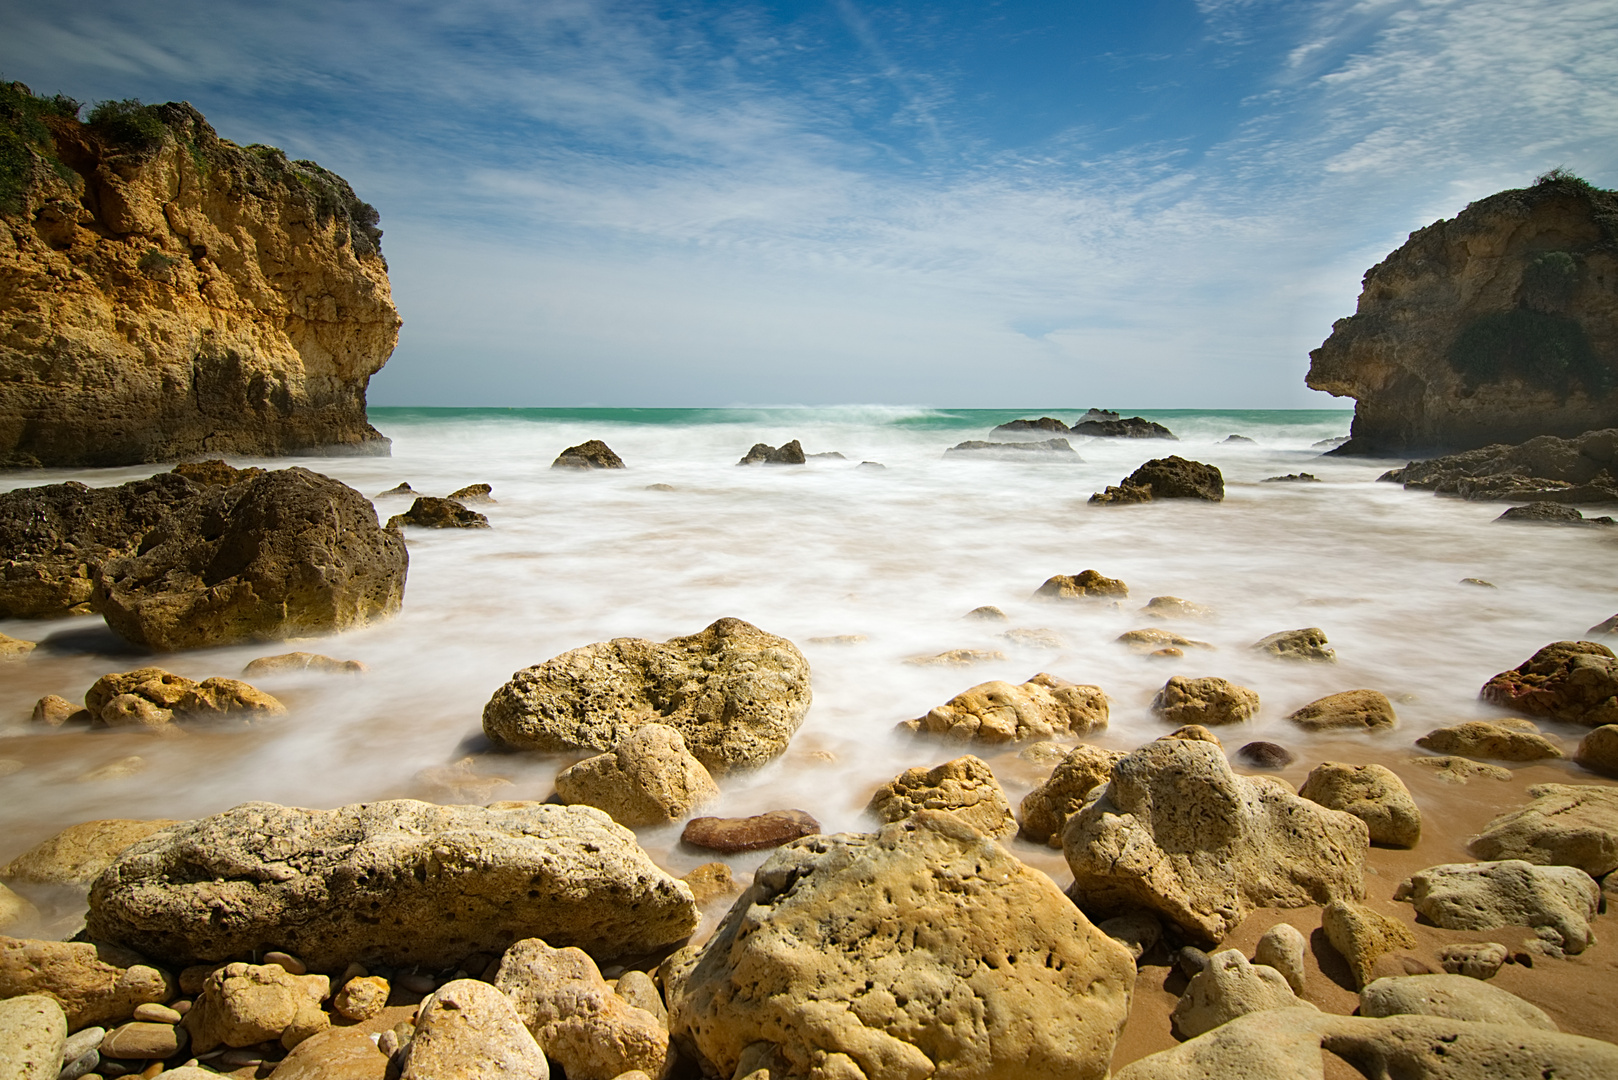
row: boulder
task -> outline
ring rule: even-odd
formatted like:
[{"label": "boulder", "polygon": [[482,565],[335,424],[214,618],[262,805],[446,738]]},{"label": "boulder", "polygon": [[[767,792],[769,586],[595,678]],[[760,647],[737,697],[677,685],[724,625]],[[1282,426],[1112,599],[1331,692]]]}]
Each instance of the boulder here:
[{"label": "boulder", "polygon": [[0,999],[32,994],[53,998],[65,1011],[72,1031],[90,1025],[126,1020],[142,1003],[168,1001],[173,997],[174,983],[168,974],[152,966],[140,955],[113,946],[86,942],[61,942],[0,937]]},{"label": "boulder", "polygon": [[1482,980],[1492,978],[1507,961],[1511,951],[1503,944],[1492,942],[1480,943],[1463,943],[1446,946],[1440,951],[1441,964],[1447,973]]},{"label": "boulder", "polygon": [[1228,949],[1211,956],[1208,966],[1192,977],[1171,1014],[1171,1025],[1181,1039],[1193,1038],[1240,1016],[1257,1011],[1308,1006],[1299,1000],[1281,973],[1275,969],[1261,964],[1252,964],[1236,949]]},{"label": "boulder", "polygon": [[445,984],[422,1002],[415,1028],[415,1033],[403,1055],[402,1080],[480,1080],[495,1076],[517,1080],[549,1080],[550,1072],[547,1058],[506,994],[484,982],[472,979],[458,979]]},{"label": "boulder", "polygon": [[942,1075],[967,1080],[1023,1075],[1102,1080],[1127,1012],[1136,969],[1128,951],[1089,923],[1048,878],[950,814],[923,811],[874,835],[844,834],[809,839],[773,854],[710,940],[676,954],[663,967],[673,1035],[708,1076],[747,1076],[738,1066],[769,1067],[772,1075],[915,1080]]},{"label": "boulder", "polygon": [[1593,729],[1581,740],[1574,759],[1586,769],[1608,776],[1618,777],[1618,724],[1608,724]]},{"label": "boulder", "polygon": [[1047,431],[1059,434],[1065,434],[1069,432],[1068,426],[1058,419],[1050,417],[1042,417],[1035,420],[1019,419],[998,425],[992,429],[992,433],[1007,433],[1025,431]]},{"label": "boulder", "polygon": [[127,847],[179,822],[167,819],[144,820],[128,819],[107,819],[80,823],[63,830],[20,855],[0,869],[0,879],[43,885],[88,885]]},{"label": "boulder", "polygon": [[1271,634],[1254,643],[1251,649],[1280,659],[1334,663],[1337,659],[1335,651],[1327,647],[1328,642],[1324,631],[1319,628],[1312,627]]},{"label": "boulder", "polygon": [[1407,759],[1407,763],[1434,770],[1440,780],[1449,783],[1467,784],[1472,777],[1481,776],[1501,781],[1510,781],[1513,777],[1512,771],[1499,766],[1476,762],[1463,757],[1446,755],[1435,757],[1414,757]]},{"label": "boulder", "polygon": [[164,726],[176,718],[231,718],[247,721],[286,714],[286,708],[280,701],[239,680],[216,677],[198,683],[155,666],[109,674],[99,679],[85,694],[85,708],[95,722],[108,726]]},{"label": "boulder", "polygon": [[1020,832],[1030,840],[1060,848],[1063,828],[1068,818],[1081,807],[1094,790],[1105,785],[1110,779],[1113,766],[1124,757],[1123,753],[1081,744],[1065,755],[1045,781],[1025,796],[1021,804]]},{"label": "boulder", "polygon": [[1526,505],[1509,508],[1496,518],[1496,522],[1584,527],[1591,526],[1610,526],[1616,523],[1611,516],[1587,518],[1576,508],[1558,503],[1545,501],[1538,501]]},{"label": "boulder", "polygon": [[475,483],[463,487],[451,492],[447,499],[465,504],[469,502],[482,502],[491,503],[495,501],[492,497],[492,485],[485,483]]},{"label": "boulder", "polygon": [[1437,729],[1416,740],[1416,745],[1438,753],[1517,762],[1559,758],[1564,755],[1556,745],[1539,733],[1478,720]]},{"label": "boulder", "polygon": [[1137,651],[1147,652],[1165,647],[1213,649],[1210,644],[1157,628],[1147,628],[1125,632],[1117,638],[1117,642],[1129,646]]},{"label": "boulder", "polygon": [[1359,1014],[1370,1018],[1414,1014],[1486,1023],[1523,1026],[1548,1031],[1559,1031],[1557,1025],[1544,1011],[1515,995],[1476,979],[1453,973],[1378,978],[1361,989]]},{"label": "boulder", "polygon": [[581,761],[556,775],[556,794],[563,803],[591,805],[603,810],[621,824],[633,827],[663,824],[688,816],[693,810],[718,798],[719,790],[707,770],[687,749],[679,731],[661,723],[646,723],[625,737],[611,752]]},{"label": "boulder", "polygon": [[212,971],[183,1022],[192,1035],[193,1052],[203,1054],[219,1047],[245,1047],[268,1041],[277,1041],[288,1050],[331,1024],[320,1004],[329,996],[330,984],[326,975],[293,975],[277,964],[260,965],[236,962]]},{"label": "boulder", "polygon": [[95,573],[106,560],[132,553],[145,536],[179,506],[202,496],[203,488],[175,474],[161,474],[115,487],[92,488],[76,482],[17,489],[0,494],[0,614],[3,618],[45,618],[90,612]]},{"label": "boulder", "polygon": [[1544,784],[1528,788],[1529,804],[1491,820],[1482,833],[1470,839],[1468,850],[1479,859],[1493,861],[1519,859],[1540,865],[1577,867],[1593,877],[1601,877],[1618,868],[1618,787],[1584,785]]},{"label": "boulder", "polygon": [[1215,943],[1255,908],[1307,906],[1363,897],[1363,866],[1368,847],[1367,827],[1359,819],[1300,798],[1268,779],[1236,776],[1218,746],[1193,740],[1158,740],[1120,759],[1104,792],[1067,820],[1063,840],[1064,854],[1075,879],[1072,894],[1079,907],[1099,918],[1145,907],[1181,927],[1194,939]]},{"label": "boulder", "polygon": [[[362,1027],[333,1027],[318,1033],[303,1041],[274,1066],[276,1080],[388,1080],[389,1059]],[[166,1080],[211,1080],[217,1074],[192,1066],[195,1077],[184,1076],[186,1069],[166,1071]]]},{"label": "boulder", "polygon": [[1224,499],[1224,481],[1218,467],[1174,456],[1149,460],[1115,486],[1109,486],[1105,491],[1091,496],[1090,503],[1132,503],[1172,498],[1193,499],[1218,502]]},{"label": "boulder", "polygon": [[475,952],[498,952],[513,939],[539,935],[607,957],[647,953],[689,935],[699,917],[689,889],[653,865],[628,831],[594,808],[531,804],[499,810],[392,800],[316,811],[250,802],[215,816],[178,825],[128,849],[96,880],[89,897],[88,933],[93,939],[117,942],[177,965],[229,959],[267,948],[286,948],[314,969],[339,970],[350,961],[441,969]]},{"label": "boulder", "polygon": [[1022,742],[1069,734],[1081,736],[1107,726],[1109,712],[1107,698],[1099,687],[1074,684],[1044,672],[1019,685],[997,680],[973,686],[922,717],[904,722],[902,726],[914,732],[945,736],[952,739],[988,743]]},{"label": "boulder", "polygon": [[811,699],[808,663],[792,643],[737,619],[724,617],[697,634],[660,643],[627,637],[583,647],[518,672],[493,695],[483,710],[483,731],[497,746],[542,751],[611,750],[638,727],[655,721],[678,730],[692,754],[712,773],[761,765],[782,753],[804,717]]},{"label": "boulder", "polygon": [[781,809],[743,818],[698,817],[688,822],[681,835],[682,844],[729,854],[777,847],[802,837],[819,834],[820,824],[808,813],[795,809]]},{"label": "boulder", "polygon": [[552,464],[552,468],[617,469],[626,468],[622,459],[601,440],[592,439],[581,444],[564,449]]},{"label": "boulder", "polygon": [[1205,618],[1213,615],[1215,610],[1210,607],[1172,596],[1159,596],[1151,598],[1141,610],[1145,613],[1161,618]]},{"label": "boulder", "polygon": [[1152,700],[1151,711],[1165,721],[1174,724],[1220,725],[1243,722],[1252,718],[1257,713],[1260,702],[1256,692],[1219,677],[1188,678],[1174,675],[1168,681]]},{"label": "boulder", "polygon": [[1008,836],[1016,832],[1017,825],[1006,796],[987,763],[971,754],[928,769],[920,767],[911,768],[877,789],[867,807],[867,811],[886,823],[898,822],[923,809],[950,814],[987,836]]},{"label": "boulder", "polygon": [[1618,467],[1618,430],[1607,428],[1565,439],[1543,434],[1516,445],[1498,443],[1467,452],[1415,462],[1384,474],[1379,479],[1403,484],[1407,490],[1427,490],[1477,501],[1512,501],[1531,500],[1542,503],[1607,503],[1618,501],[1618,483],[1612,475]]},{"label": "boulder", "polygon": [[1268,966],[1279,972],[1295,994],[1301,995],[1305,984],[1307,940],[1302,932],[1289,923],[1278,923],[1267,930],[1256,943],[1254,959],[1255,964]]},{"label": "boulder", "polygon": [[768,464],[789,465],[799,465],[806,464],[806,457],[798,440],[794,439],[778,448],[762,443],[755,444],[736,464],[741,465]]},{"label": "boulder", "polygon": [[1043,600],[1074,600],[1124,598],[1128,597],[1128,586],[1123,580],[1108,578],[1093,569],[1087,569],[1075,575],[1056,575],[1046,580],[1035,593],[1033,598]]},{"label": "boulder", "polygon": [[664,1074],[670,1052],[668,1031],[655,1015],[628,1003],[608,985],[589,956],[575,948],[553,949],[540,939],[528,939],[512,944],[503,957],[493,984],[509,998],[517,1015],[546,1055],[571,1080],[611,1080],[636,1068],[656,1078]]},{"label": "boulder", "polygon": [[1416,937],[1404,924],[1362,904],[1343,900],[1334,900],[1323,909],[1322,928],[1328,941],[1347,962],[1358,987],[1364,987],[1373,979],[1378,959],[1389,952],[1417,947]]},{"label": "boulder", "polygon": [[293,652],[271,656],[257,658],[247,664],[241,673],[245,676],[254,677],[261,675],[306,671],[325,673],[362,674],[369,670],[365,663],[355,660],[339,660],[322,655],[305,652]]},{"label": "boulder", "polygon": [[372,504],[352,487],[296,466],[229,487],[213,489],[178,506],[146,534],[137,553],[108,558],[96,571],[93,601],[115,633],[138,645],[160,651],[327,634],[362,625],[397,612],[402,603],[408,559],[399,535],[379,528]]},{"label": "boulder", "polygon": [[387,530],[396,531],[408,526],[428,528],[489,528],[489,522],[485,515],[469,509],[455,499],[419,496],[405,513],[390,517],[386,525]]},{"label": "boulder", "polygon": [[1481,698],[1528,716],[1547,717],[1592,727],[1618,722],[1618,659],[1608,647],[1589,641],[1561,641],[1543,647],[1517,668],[1497,674],[1483,686]]},{"label": "boulder", "polygon": [[1416,873],[1400,884],[1393,898],[1409,901],[1420,915],[1441,928],[1465,930],[1487,930],[1522,924],[1540,930],[1542,938],[1558,940],[1566,953],[1580,953],[1594,938],[1588,921],[1597,913],[1601,889],[1587,873],[1574,867],[1533,865],[1521,859],[1494,862],[1443,864]]},{"label": "boulder", "polygon": [[1287,719],[1310,731],[1345,730],[1374,730],[1393,727],[1398,720],[1391,703],[1385,695],[1375,690],[1361,689],[1336,693],[1316,700],[1291,713]]},{"label": "boulder", "polygon": [[68,1024],[61,1006],[49,997],[31,994],[0,1000],[0,1080],[55,1080],[62,1069]]},{"label": "boulder", "polygon": [[1371,843],[1403,848],[1415,847],[1420,838],[1422,821],[1419,809],[1405,784],[1392,770],[1378,764],[1356,765],[1326,761],[1310,772],[1299,790],[1300,796],[1332,809],[1349,813],[1367,823]]},{"label": "boulder", "polygon": [[1255,769],[1276,770],[1284,768],[1295,760],[1295,755],[1285,747],[1272,742],[1262,741],[1254,741],[1245,744],[1236,750],[1235,759],[1240,763]]},{"label": "boulder", "polygon": [[1115,414],[1109,417],[1093,418],[1082,418],[1069,430],[1074,434],[1095,437],[1128,438],[1159,438],[1177,441],[1177,437],[1166,427],[1138,416],[1122,419]]},{"label": "boulder", "polygon": [[41,697],[34,705],[30,719],[32,723],[57,728],[69,723],[89,723],[91,719],[89,713],[73,703],[57,695],[52,694]]},{"label": "boulder", "polygon": [[357,1022],[363,1022],[379,1014],[386,1005],[392,989],[388,980],[378,976],[359,976],[346,980],[336,994],[333,1001],[334,1011],[344,1018]]}]

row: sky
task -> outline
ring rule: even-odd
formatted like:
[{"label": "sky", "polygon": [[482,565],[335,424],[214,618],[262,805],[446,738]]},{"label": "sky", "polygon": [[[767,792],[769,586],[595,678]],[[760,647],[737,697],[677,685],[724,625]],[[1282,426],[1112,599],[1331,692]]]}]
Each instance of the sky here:
[{"label": "sky", "polygon": [[1618,7],[1609,0],[1037,0],[640,3],[633,0],[277,0],[82,0],[69,6],[0,0],[0,75],[80,99],[190,100],[226,139],[273,144],[339,172],[379,211],[395,299],[405,323],[397,352],[370,385],[374,405],[551,406],[697,406],[871,403],[955,407],[1314,408],[1352,405],[1303,387],[1309,354],[1354,307],[1362,274],[1418,228],[1560,165],[1603,187],[1618,187]]}]

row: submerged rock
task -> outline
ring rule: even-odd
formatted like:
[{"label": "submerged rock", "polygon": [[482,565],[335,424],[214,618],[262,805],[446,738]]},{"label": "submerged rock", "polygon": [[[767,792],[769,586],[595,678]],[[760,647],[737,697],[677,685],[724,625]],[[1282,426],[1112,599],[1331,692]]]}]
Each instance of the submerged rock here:
[{"label": "submerged rock", "polygon": [[1245,744],[1236,751],[1236,760],[1252,768],[1275,770],[1284,768],[1295,760],[1295,755],[1285,747],[1275,743],[1266,741],[1254,741]]},{"label": "submerged rock", "polygon": [[564,449],[553,462],[551,468],[612,469],[625,468],[625,462],[601,440],[593,439],[581,444]]},{"label": "submerged rock", "polygon": [[1608,647],[1591,641],[1561,641],[1543,647],[1517,668],[1496,675],[1485,684],[1480,693],[1482,699],[1530,716],[1548,717],[1592,727],[1618,722],[1618,659]]},{"label": "submerged rock", "polygon": [[711,773],[761,765],[783,753],[811,702],[808,662],[792,643],[735,618],[724,618],[696,634],[662,643],[624,637],[579,648],[517,673],[489,700],[483,711],[484,733],[498,745],[515,749],[561,752],[583,749],[607,752],[644,723],[663,723],[680,732],[689,750]]},{"label": "submerged rock", "polygon": [[529,804],[504,811],[394,800],[319,811],[251,802],[211,817],[173,827],[125,850],[96,881],[89,896],[88,933],[96,940],[115,942],[176,965],[223,960],[268,948],[287,949],[315,969],[337,970],[351,961],[444,968],[475,952],[500,952],[512,940],[535,935],[607,958],[644,953],[678,940],[695,928],[698,913],[688,888],[653,865],[628,831],[595,808]]},{"label": "submerged rock", "polygon": [[1024,742],[1064,734],[1083,735],[1108,726],[1108,705],[1106,696],[1098,687],[1074,684],[1041,672],[1021,685],[996,680],[974,686],[916,719],[903,722],[901,726],[913,732],[986,743]]},{"label": "submerged rock", "polygon": [[907,665],[926,667],[940,666],[951,667],[966,667],[978,664],[1007,660],[1005,654],[997,650],[958,648],[935,654],[910,657],[904,661]]},{"label": "submerged rock", "polygon": [[989,836],[1008,836],[1018,829],[1006,796],[987,763],[975,756],[968,755],[929,769],[919,767],[911,768],[877,789],[869,803],[867,810],[883,822],[898,822],[923,809],[949,814],[965,822],[975,830]]},{"label": "submerged rock", "polygon": [[1015,458],[1031,455],[1055,455],[1076,463],[1082,461],[1065,438],[1053,438],[1049,440],[1011,443],[974,440],[964,441],[946,450],[946,456],[952,454],[1005,457]]},{"label": "submerged rock", "polygon": [[1034,593],[1034,598],[1042,600],[1081,600],[1115,598],[1128,598],[1128,585],[1121,580],[1106,577],[1094,569],[1086,569],[1075,575],[1055,575],[1046,580]]},{"label": "submerged rock", "polygon": [[1103,1080],[1127,1011],[1136,968],[1128,951],[1089,923],[1044,874],[1025,866],[999,845],[948,814],[925,811],[872,835],[846,834],[807,839],[770,857],[708,943],[678,952],[663,968],[672,1032],[708,1076],[746,1076],[759,1067],[774,1075],[916,1080],[945,1075],[965,1080],[1021,1075]]},{"label": "submerged rock", "polygon": [[1203,618],[1211,616],[1216,612],[1210,607],[1172,596],[1158,596],[1150,599],[1142,610],[1145,613],[1159,617],[1180,618]]},{"label": "submerged rock", "polygon": [[1061,421],[1051,417],[1043,417],[1036,420],[1020,419],[1001,424],[991,430],[995,433],[1006,433],[1026,431],[1045,431],[1063,434],[1070,432],[1068,426]]},{"label": "submerged rock", "polygon": [[1610,526],[1618,523],[1610,516],[1587,518],[1576,508],[1552,502],[1541,501],[1507,509],[1495,521],[1504,522],[1575,526]]},{"label": "submerged rock", "polygon": [[491,503],[495,501],[492,497],[492,485],[485,483],[474,483],[451,492],[447,498],[451,500],[464,503],[469,502],[487,502]]},{"label": "submerged rock", "polygon": [[1175,676],[1168,680],[1151,702],[1151,711],[1165,721],[1177,725],[1193,724],[1218,725],[1244,722],[1256,715],[1260,702],[1256,692],[1219,677],[1190,678]]},{"label": "submerged rock", "polygon": [[766,464],[799,465],[806,463],[806,457],[798,440],[794,439],[778,448],[762,443],[756,444],[738,461],[738,465]]},{"label": "submerged rock", "polygon": [[1317,627],[1279,632],[1267,636],[1252,645],[1252,649],[1280,659],[1335,663],[1337,659],[1335,651],[1327,647],[1328,641],[1324,631]]},{"label": "submerged rock", "polygon": [[1319,478],[1309,473],[1295,473],[1269,477],[1259,481],[1263,483],[1320,483]]},{"label": "submerged rock", "polygon": [[370,670],[363,662],[354,660],[339,660],[319,654],[304,652],[292,652],[265,657],[261,657],[249,662],[244,668],[242,674],[248,676],[303,671],[349,674],[362,674]]},{"label": "submerged rock", "polygon": [[389,530],[398,530],[406,526],[430,528],[489,528],[489,522],[483,514],[470,510],[454,499],[419,496],[405,513],[392,516],[385,527]]},{"label": "submerged rock", "polygon": [[1148,502],[1160,499],[1181,498],[1218,502],[1224,498],[1224,481],[1218,467],[1175,456],[1165,458],[1149,460],[1115,486],[1110,486],[1103,492],[1091,496],[1090,503],[1123,503]]}]

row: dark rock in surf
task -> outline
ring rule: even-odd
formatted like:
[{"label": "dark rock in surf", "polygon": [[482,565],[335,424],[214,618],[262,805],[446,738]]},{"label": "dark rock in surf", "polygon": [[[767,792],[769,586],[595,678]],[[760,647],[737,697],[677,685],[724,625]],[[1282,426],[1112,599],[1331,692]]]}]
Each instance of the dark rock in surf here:
[{"label": "dark rock in surf", "polygon": [[1225,444],[1243,444],[1256,445],[1256,441],[1250,438],[1242,436],[1238,434],[1233,434],[1221,441]]},{"label": "dark rock in surf", "polygon": [[794,439],[778,448],[762,443],[755,444],[738,462],[738,466],[760,464],[801,465],[806,463],[806,456],[803,451],[799,440]]},{"label": "dark rock in surf", "polygon": [[200,485],[209,486],[229,486],[265,475],[266,470],[257,467],[237,468],[219,459],[183,462],[170,470]]},{"label": "dark rock in surf", "polygon": [[806,459],[847,460],[842,453],[834,451],[807,454]]},{"label": "dark rock in surf", "polygon": [[1053,438],[1043,441],[1007,443],[976,440],[968,440],[946,450],[946,455],[955,454],[1013,458],[1034,455],[1056,455],[1073,462],[1082,461],[1065,438]]},{"label": "dark rock in surf", "polygon": [[1535,502],[1527,505],[1509,508],[1494,520],[1501,522],[1574,526],[1609,526],[1615,524],[1614,518],[1607,516],[1586,519],[1581,512],[1573,507],[1551,502]]},{"label": "dark rock in surf", "polygon": [[1379,480],[1404,484],[1405,489],[1427,490],[1475,501],[1521,501],[1594,504],[1618,503],[1618,428],[1587,432],[1572,439],[1541,436],[1517,445],[1498,444],[1458,454],[1415,462],[1383,474]]},{"label": "dark rock in surf", "polygon": [[992,429],[993,433],[1007,433],[1027,431],[1048,431],[1060,435],[1069,433],[1070,428],[1060,420],[1050,417],[1043,417],[1035,420],[1020,419],[999,425]]},{"label": "dark rock in surf", "polygon": [[1149,460],[1122,481],[1091,497],[1090,502],[1101,504],[1131,504],[1171,498],[1186,498],[1217,502],[1224,498],[1224,486],[1221,472],[1217,467],[1175,456]]},{"label": "dark rock in surf", "polygon": [[476,483],[459,489],[453,492],[448,496],[449,500],[463,503],[468,502],[494,502],[492,495],[492,486],[486,483]]},{"label": "dark rock in surf", "polygon": [[862,461],[857,467],[858,469],[879,470],[885,470],[886,466],[881,463],[873,461]]},{"label": "dark rock in surf", "polygon": [[1590,635],[1611,635],[1618,634],[1618,613],[1606,620],[1593,626],[1586,632]]},{"label": "dark rock in surf", "polygon": [[1618,723],[1618,660],[1607,646],[1588,641],[1561,641],[1543,647],[1517,668],[1497,674],[1486,683],[1479,694],[1484,700],[1530,716],[1551,718],[1593,727]]},{"label": "dark rock in surf", "polygon": [[1153,438],[1177,440],[1176,436],[1166,427],[1138,416],[1120,420],[1115,413],[1112,419],[1082,419],[1069,430],[1074,434],[1095,437],[1130,438]]},{"label": "dark rock in surf", "polygon": [[408,496],[418,494],[411,486],[408,482],[402,482],[393,488],[378,493],[377,498],[396,496]]},{"label": "dark rock in surf", "polygon": [[790,841],[820,833],[820,826],[817,820],[803,810],[785,809],[743,818],[700,817],[691,820],[685,827],[681,836],[682,842],[689,845],[728,854],[778,847]]},{"label": "dark rock in surf", "polygon": [[622,459],[601,440],[593,439],[584,443],[564,449],[552,464],[551,468],[608,469],[620,469],[626,467]]},{"label": "dark rock in surf", "polygon": [[422,496],[416,499],[408,512],[390,517],[386,527],[390,530],[397,530],[405,526],[432,528],[489,528],[489,522],[483,514],[468,509],[456,500]]},{"label": "dark rock in surf", "polygon": [[1281,769],[1295,761],[1295,755],[1283,746],[1272,742],[1254,741],[1244,745],[1237,750],[1235,756],[1237,761],[1250,767],[1269,770]]},{"label": "dark rock in surf", "polygon": [[1321,482],[1318,477],[1308,473],[1295,473],[1264,478],[1260,483],[1317,483]]}]

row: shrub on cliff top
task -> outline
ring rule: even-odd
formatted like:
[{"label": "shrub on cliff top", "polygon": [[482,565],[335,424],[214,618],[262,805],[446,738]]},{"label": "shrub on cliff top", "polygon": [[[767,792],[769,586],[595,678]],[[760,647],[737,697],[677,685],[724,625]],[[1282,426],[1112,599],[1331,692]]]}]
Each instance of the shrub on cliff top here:
[{"label": "shrub on cliff top", "polygon": [[65,170],[56,159],[51,134],[43,119],[48,116],[76,117],[80,106],[76,100],[59,95],[49,98],[37,97],[24,83],[0,81],[0,213],[14,214],[23,211],[23,194],[28,188],[36,160],[42,160],[60,172]]},{"label": "shrub on cliff top", "polygon": [[145,105],[137,98],[126,99],[102,101],[93,106],[88,117],[87,125],[107,142],[120,148],[140,153],[148,152],[161,146],[168,129],[156,106]]}]

